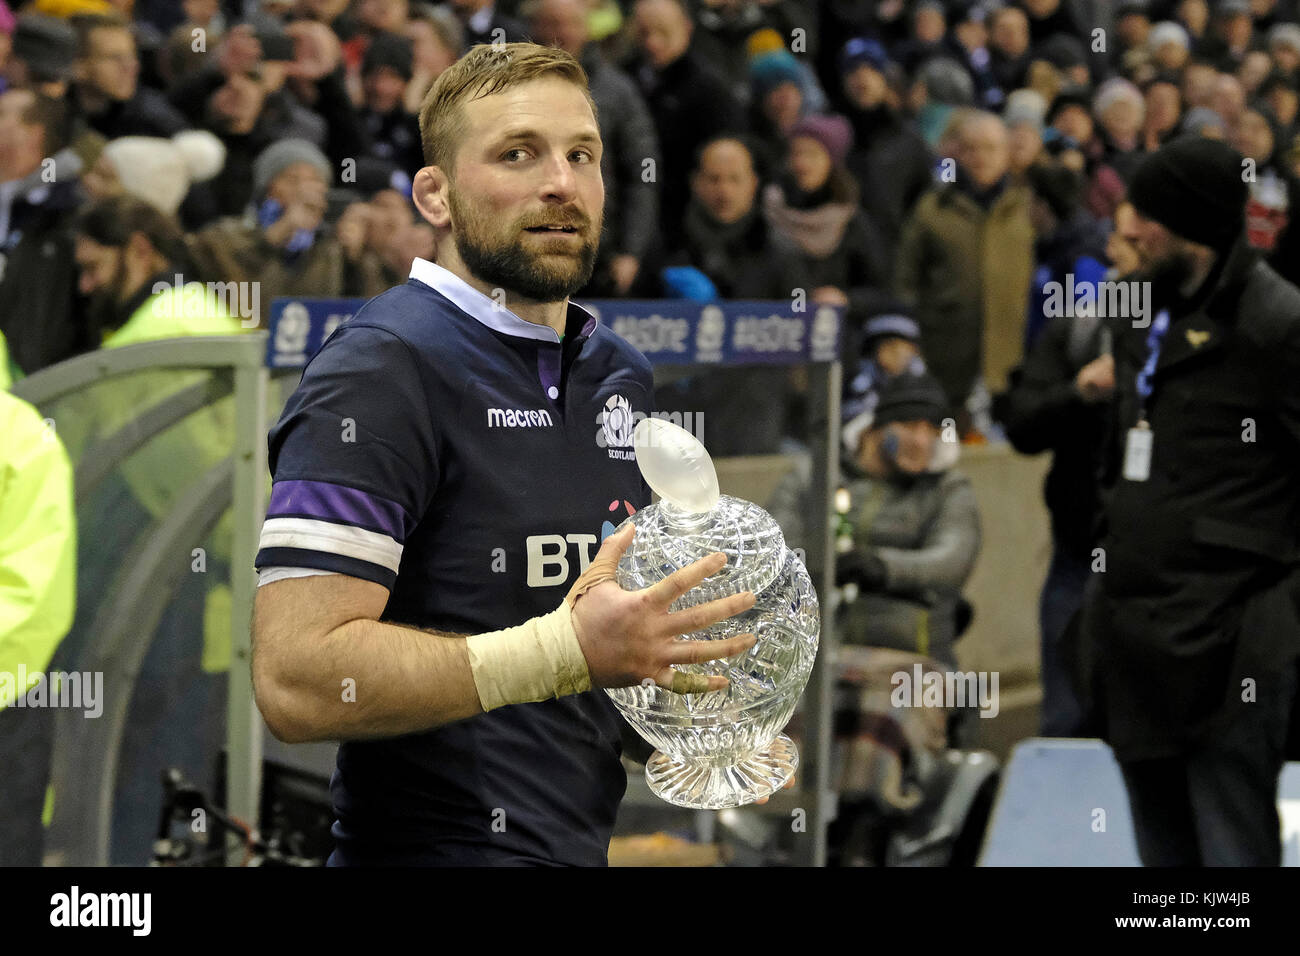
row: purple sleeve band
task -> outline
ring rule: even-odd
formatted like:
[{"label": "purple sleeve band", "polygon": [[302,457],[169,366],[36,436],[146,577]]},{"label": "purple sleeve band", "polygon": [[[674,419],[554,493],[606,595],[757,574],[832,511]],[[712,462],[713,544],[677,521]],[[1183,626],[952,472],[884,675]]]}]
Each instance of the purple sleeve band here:
[{"label": "purple sleeve band", "polygon": [[334,483],[309,480],[283,480],[274,483],[266,518],[285,517],[306,517],[344,523],[386,534],[402,544],[415,523],[400,505],[388,499]]}]

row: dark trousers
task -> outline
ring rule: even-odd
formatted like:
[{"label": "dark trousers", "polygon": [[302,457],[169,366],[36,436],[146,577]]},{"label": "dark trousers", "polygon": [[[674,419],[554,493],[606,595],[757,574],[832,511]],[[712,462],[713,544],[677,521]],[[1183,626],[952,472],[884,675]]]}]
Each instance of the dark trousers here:
[{"label": "dark trousers", "polygon": [[1279,866],[1281,861],[1280,822],[1277,807],[1277,793],[1291,708],[1296,695],[1295,668],[1286,668],[1281,693],[1258,702],[1259,710],[1245,710],[1228,730],[1194,752],[1173,757],[1121,763],[1121,769],[1128,794],[1140,856],[1145,866]]},{"label": "dark trousers", "polygon": [[204,639],[204,606],[210,586],[229,578],[229,565],[210,555],[206,573],[186,575],[161,618],[135,683],[122,739],[114,795],[110,865],[144,866],[150,862],[163,799],[162,773],[173,767],[210,795],[225,799],[214,792],[216,757],[224,744],[227,674],[204,672],[201,667]]},{"label": "dark trousers", "polygon": [[42,866],[44,840],[42,816],[50,774],[54,712],[47,707],[33,708],[10,706],[0,711],[0,770],[4,773],[0,786],[0,866]]},{"label": "dark trousers", "polygon": [[1040,735],[1046,737],[1083,737],[1083,708],[1078,698],[1071,672],[1071,663],[1077,656],[1076,649],[1065,647],[1066,640],[1078,640],[1078,631],[1066,627],[1082,605],[1084,589],[1090,574],[1089,564],[1056,545],[1040,599],[1041,678],[1043,694],[1040,722]]}]

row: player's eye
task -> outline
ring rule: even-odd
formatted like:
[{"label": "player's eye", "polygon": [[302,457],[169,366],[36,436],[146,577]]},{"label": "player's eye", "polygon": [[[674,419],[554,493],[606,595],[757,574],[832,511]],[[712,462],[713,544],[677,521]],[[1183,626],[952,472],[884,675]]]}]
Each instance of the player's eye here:
[{"label": "player's eye", "polygon": [[520,148],[514,148],[507,151],[502,157],[504,159],[508,161],[513,161],[513,158],[517,156],[523,158],[527,156],[527,150]]},{"label": "player's eye", "polygon": [[578,150],[571,154],[574,157],[578,157],[580,162],[584,163],[589,163],[594,162],[594,157],[588,150]]}]

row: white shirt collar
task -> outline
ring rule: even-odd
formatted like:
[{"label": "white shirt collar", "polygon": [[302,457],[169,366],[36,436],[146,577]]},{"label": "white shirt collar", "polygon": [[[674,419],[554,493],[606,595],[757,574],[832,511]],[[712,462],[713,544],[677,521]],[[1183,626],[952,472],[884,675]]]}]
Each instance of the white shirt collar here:
[{"label": "white shirt collar", "polygon": [[[410,277],[434,289],[466,313],[486,326],[504,334],[553,343],[559,342],[561,337],[554,329],[524,320],[472,286],[446,268],[417,256],[412,263]],[[576,309],[584,319],[583,336],[590,336],[594,331],[597,321],[596,316],[570,300],[568,304],[569,315]]]}]

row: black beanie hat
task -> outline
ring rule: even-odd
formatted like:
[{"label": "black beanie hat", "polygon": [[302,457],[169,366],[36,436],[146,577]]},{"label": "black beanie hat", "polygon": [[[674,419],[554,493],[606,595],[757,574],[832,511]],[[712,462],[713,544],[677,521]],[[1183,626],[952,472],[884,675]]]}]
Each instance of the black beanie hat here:
[{"label": "black beanie hat", "polygon": [[871,428],[881,428],[891,423],[924,420],[939,428],[950,413],[946,393],[938,381],[931,374],[904,372],[887,382],[881,390]]},{"label": "black beanie hat", "polygon": [[1077,37],[1059,32],[1053,34],[1040,43],[1035,53],[1035,58],[1045,60],[1058,70],[1067,70],[1075,66],[1088,65],[1088,53],[1083,44]]},{"label": "black beanie hat", "polygon": [[363,58],[363,75],[367,75],[383,67],[390,68],[408,82],[413,74],[413,50],[411,42],[407,37],[382,32],[372,39]]},{"label": "black beanie hat", "polygon": [[1136,169],[1129,187],[1129,199],[1140,214],[1161,224],[1178,236],[1221,251],[1232,245],[1244,228],[1244,209],[1249,189],[1243,178],[1242,156],[1222,142],[1195,135],[1185,135],[1174,139],[1146,158]]},{"label": "black beanie hat", "polygon": [[1049,125],[1054,121],[1059,113],[1068,106],[1078,106],[1091,116],[1092,109],[1091,99],[1087,90],[1081,87],[1071,86],[1061,90],[1052,101],[1045,115],[1045,123]]}]

